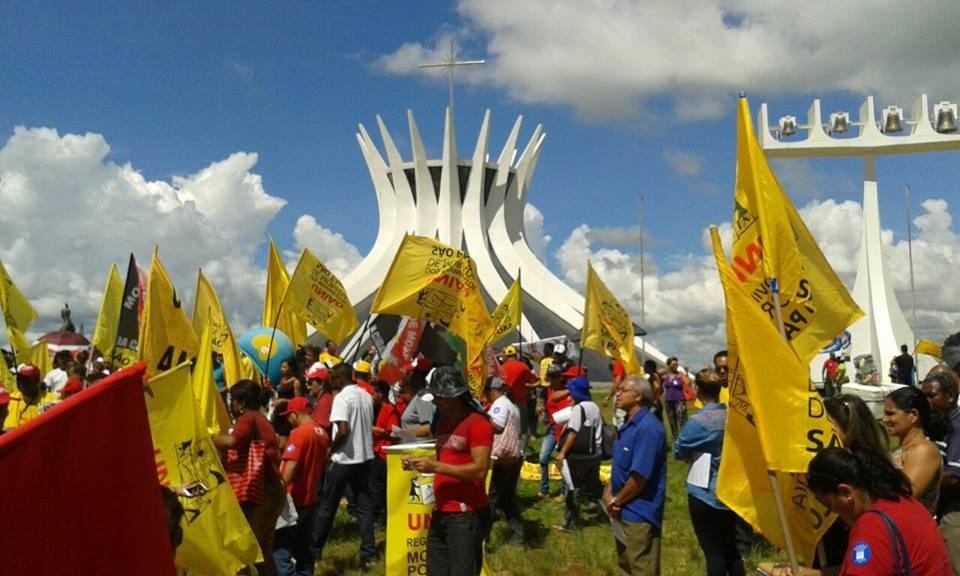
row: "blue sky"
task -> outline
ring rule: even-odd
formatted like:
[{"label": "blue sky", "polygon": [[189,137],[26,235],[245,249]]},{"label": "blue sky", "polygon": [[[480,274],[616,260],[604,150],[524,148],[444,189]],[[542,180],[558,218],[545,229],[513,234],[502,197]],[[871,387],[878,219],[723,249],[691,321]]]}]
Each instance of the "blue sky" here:
[{"label": "blue sky", "polygon": [[[544,215],[550,267],[572,280],[555,254],[574,229],[585,224],[592,230],[636,226],[639,194],[646,196],[648,256],[659,271],[678,271],[703,254],[702,229],[729,219],[734,173],[736,91],[745,89],[756,112],[761,101],[769,101],[773,118],[788,112],[802,118],[813,97],[823,98],[825,114],[840,108],[854,112],[866,94],[878,94],[878,108],[892,100],[906,107],[922,87],[931,89],[931,101],[960,97],[960,85],[941,78],[924,41],[886,71],[881,51],[867,62],[820,35],[772,46],[769,59],[751,50],[748,34],[767,26],[760,39],[768,42],[778,15],[795,16],[794,9],[747,2],[689,2],[722,13],[722,26],[739,32],[732,49],[747,54],[712,63],[704,52],[686,54],[671,43],[692,31],[669,19],[655,20],[641,3],[621,5],[603,2],[588,21],[576,22],[576,8],[547,10],[539,20],[529,14],[535,1],[511,14],[511,3],[488,2],[290,2],[279,4],[223,2],[171,4],[155,2],[40,3],[13,1],[0,5],[5,32],[0,38],[0,128],[7,139],[17,126],[54,128],[60,135],[96,133],[110,145],[107,161],[130,166],[148,182],[188,178],[239,151],[258,154],[251,172],[261,176],[265,193],[288,202],[265,226],[284,250],[298,249],[291,232],[300,216],[307,213],[365,253],[376,235],[375,197],[354,136],[358,122],[372,130],[380,113],[407,157],[405,110],[413,109],[430,156],[439,156],[446,81],[410,72],[410,56],[399,51],[405,44],[420,51],[413,54],[428,60],[450,35],[458,39],[463,57],[491,59],[484,71],[472,71],[457,87],[456,122],[460,155],[470,155],[484,109],[492,109],[491,149],[498,151],[517,114],[526,116],[521,142],[541,123],[549,136],[528,198]],[[946,216],[954,210],[957,152],[882,159],[878,162],[883,226],[892,230],[894,244],[904,236],[902,185],[913,187],[913,215],[923,215],[925,199],[947,199]],[[798,206],[827,200],[860,202],[861,163],[848,159],[777,163],[784,184]],[[586,64],[572,57],[565,69],[563,46],[591,45],[590,31],[597,25],[596,45],[610,41],[632,17],[641,33],[608,54],[599,47]],[[805,69],[822,58],[803,53],[793,62],[776,55],[814,41],[827,43],[840,69],[827,72]],[[14,238],[0,234],[0,256],[10,260]],[[96,291],[104,268],[94,260],[89,290]],[[546,40],[536,21],[551,21],[557,37]],[[563,38],[564,17],[582,37]],[[613,242],[607,247],[631,255],[638,248]],[[262,265],[264,246],[255,242],[254,264]],[[112,207],[104,204],[99,212],[108,224]],[[887,43],[910,46],[909,37]],[[797,72],[769,72],[794,65]],[[108,257],[122,262],[122,248]],[[539,80],[531,70],[550,75]]]}]

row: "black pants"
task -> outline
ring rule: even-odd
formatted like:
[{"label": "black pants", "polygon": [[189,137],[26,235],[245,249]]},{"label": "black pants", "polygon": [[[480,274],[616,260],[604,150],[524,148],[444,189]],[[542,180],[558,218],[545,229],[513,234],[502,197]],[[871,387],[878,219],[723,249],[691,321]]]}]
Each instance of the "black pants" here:
[{"label": "black pants", "polygon": [[692,524],[699,543],[704,553],[707,566],[707,576],[745,576],[745,571],[743,561],[737,549],[735,537],[735,525],[737,517],[732,511],[717,509],[692,496],[688,495],[688,503]]},{"label": "black pants", "polygon": [[361,539],[360,560],[368,562],[375,560],[376,554],[374,519],[369,487],[370,483],[371,460],[357,464],[342,464],[332,463],[327,470],[318,505],[314,530],[315,549],[318,558],[320,558],[334,521],[341,500],[347,487],[350,486],[357,503],[357,514]]},{"label": "black pants", "polygon": [[567,490],[565,502],[564,527],[570,530],[576,530],[579,517],[580,501],[584,498],[598,500],[601,496],[603,488],[599,478],[600,458],[587,458],[568,456],[566,461],[570,469],[574,490]]},{"label": "black pants", "polygon": [[277,530],[275,535],[273,559],[279,576],[310,576],[314,575],[315,554],[313,546],[313,527],[315,515],[315,504],[304,507],[297,507],[298,521],[296,525]]},{"label": "black pants", "polygon": [[515,462],[509,463],[496,462],[493,467],[491,478],[491,487],[489,496],[491,509],[502,512],[512,532],[519,538],[523,538],[523,530],[520,509],[516,500],[516,491],[522,465],[522,459]]},{"label": "black pants", "polygon": [[370,484],[371,495],[373,506],[373,513],[375,521],[385,520],[386,510],[386,506],[387,468],[386,461],[378,456],[374,458],[371,465]]},{"label": "black pants", "polygon": [[482,569],[483,543],[489,533],[491,522],[491,513],[488,507],[480,510],[458,513],[448,513],[436,511],[432,515],[428,532],[426,572],[427,576],[478,576]]}]

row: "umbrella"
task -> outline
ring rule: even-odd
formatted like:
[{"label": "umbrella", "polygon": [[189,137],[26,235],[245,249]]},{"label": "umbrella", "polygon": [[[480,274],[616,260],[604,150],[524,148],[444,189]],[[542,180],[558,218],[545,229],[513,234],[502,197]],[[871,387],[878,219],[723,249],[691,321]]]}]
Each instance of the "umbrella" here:
[{"label": "umbrella", "polygon": [[75,332],[63,331],[46,333],[41,339],[46,339],[48,350],[52,352],[66,351],[73,352],[89,349],[91,343],[83,336]]},{"label": "umbrella", "polygon": [[[281,362],[294,356],[295,350],[292,342],[286,334],[273,328],[261,326],[250,330],[240,337],[238,346],[242,352],[250,358],[261,374],[268,375],[272,384],[277,385],[280,380],[280,366]],[[267,366],[269,362],[269,373],[267,373]],[[273,340],[271,347],[271,336]]]}]

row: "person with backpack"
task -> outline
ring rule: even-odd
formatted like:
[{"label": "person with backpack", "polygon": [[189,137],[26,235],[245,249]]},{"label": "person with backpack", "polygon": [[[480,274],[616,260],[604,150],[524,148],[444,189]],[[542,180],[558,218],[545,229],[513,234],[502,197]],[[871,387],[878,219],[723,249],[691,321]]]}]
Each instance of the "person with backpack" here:
[{"label": "person with backpack", "polygon": [[496,376],[487,379],[486,388],[492,402],[487,414],[495,432],[491,454],[496,458],[493,463],[489,498],[492,509],[502,512],[514,537],[518,542],[522,542],[524,534],[519,507],[516,500],[517,487],[523,462],[523,452],[520,439],[520,432],[522,420],[520,410],[511,398],[512,389]]},{"label": "person with backpack", "polygon": [[717,474],[721,457],[727,412],[725,404],[718,402],[723,381],[714,369],[704,369],[697,373],[695,378],[698,398],[703,404],[703,408],[691,416],[674,442],[674,453],[677,458],[692,462],[699,458],[709,458],[709,469],[706,484],[689,479],[686,484],[688,507],[695,534],[705,557],[708,576],[743,576],[745,572],[744,564],[737,547],[736,530],[737,516],[718,499],[716,493]]},{"label": "person with backpack", "polygon": [[599,499],[602,491],[599,475],[599,471],[603,449],[603,422],[599,406],[592,400],[590,383],[585,376],[580,376],[569,381],[567,387],[574,402],[569,420],[559,442],[556,460],[563,473],[567,488],[565,499],[565,516],[563,525],[554,525],[555,529],[565,533],[572,533],[576,532],[579,513],[579,499],[585,495],[593,500]]}]

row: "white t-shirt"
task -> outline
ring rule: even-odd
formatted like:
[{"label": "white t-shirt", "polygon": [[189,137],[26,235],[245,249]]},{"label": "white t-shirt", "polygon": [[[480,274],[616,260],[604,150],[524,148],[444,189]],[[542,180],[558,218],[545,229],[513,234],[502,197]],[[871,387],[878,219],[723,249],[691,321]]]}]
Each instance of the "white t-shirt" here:
[{"label": "white t-shirt", "polygon": [[603,426],[603,422],[599,407],[594,401],[584,401],[573,405],[570,418],[567,424],[567,429],[578,432],[585,425],[593,427],[596,452],[599,455],[602,449]]},{"label": "white t-shirt", "polygon": [[507,396],[503,395],[494,401],[489,410],[488,413],[493,424],[500,428],[505,428],[508,420],[512,419],[516,430],[520,431],[521,419],[521,415],[518,406],[511,401]]},{"label": "white t-shirt", "polygon": [[371,396],[355,384],[351,384],[344,387],[334,398],[329,419],[333,425],[333,440],[336,440],[338,431],[336,422],[346,422],[348,426],[348,437],[338,450],[331,455],[331,460],[338,464],[358,464],[374,459],[372,432],[373,424],[373,406]]},{"label": "white t-shirt", "polygon": [[59,368],[56,368],[52,370],[45,376],[44,381],[49,391],[59,394],[61,390],[65,385],[69,378],[67,373],[63,370]]}]

